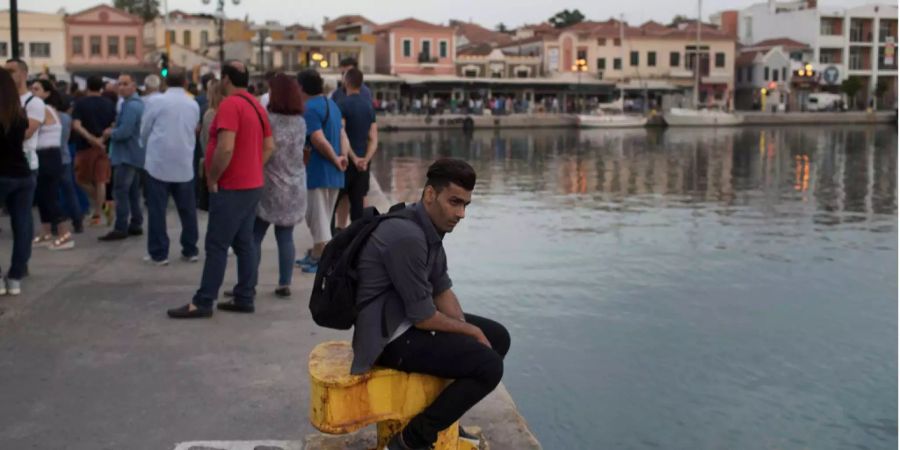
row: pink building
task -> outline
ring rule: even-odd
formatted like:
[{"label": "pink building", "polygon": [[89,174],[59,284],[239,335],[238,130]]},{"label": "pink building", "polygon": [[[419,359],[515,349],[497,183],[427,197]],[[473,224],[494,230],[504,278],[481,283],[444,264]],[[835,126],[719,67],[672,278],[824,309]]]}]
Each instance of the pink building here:
[{"label": "pink building", "polygon": [[67,50],[66,67],[70,73],[81,76],[98,75],[114,77],[123,72],[145,72],[149,69],[143,62],[143,22],[141,18],[107,5],[99,5],[71,15],[65,18]]},{"label": "pink building", "polygon": [[376,71],[385,74],[453,75],[455,71],[455,35],[454,28],[436,25],[411,18],[389,23],[376,27],[373,31],[376,37]]}]

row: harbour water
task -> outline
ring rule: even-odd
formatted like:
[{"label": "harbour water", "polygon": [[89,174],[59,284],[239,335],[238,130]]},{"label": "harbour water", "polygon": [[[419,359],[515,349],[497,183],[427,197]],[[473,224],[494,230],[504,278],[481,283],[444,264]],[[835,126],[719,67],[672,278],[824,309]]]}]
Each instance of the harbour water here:
[{"label": "harbour water", "polygon": [[373,164],[373,174],[393,201],[417,201],[428,162],[439,156],[463,157],[477,169],[479,178],[469,215],[445,241],[454,287],[466,310],[501,320],[511,331],[514,344],[507,360],[504,382],[546,449],[876,449],[897,447],[897,135],[894,127],[832,127],[636,130],[532,130],[480,131],[469,137],[455,131],[382,133],[382,147]]}]

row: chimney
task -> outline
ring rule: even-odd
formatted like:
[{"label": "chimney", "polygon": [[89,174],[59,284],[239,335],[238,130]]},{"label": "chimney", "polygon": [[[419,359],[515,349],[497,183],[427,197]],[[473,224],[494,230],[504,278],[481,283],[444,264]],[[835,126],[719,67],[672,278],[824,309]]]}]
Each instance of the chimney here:
[{"label": "chimney", "polygon": [[806,0],[806,4],[808,9],[816,9],[817,7],[817,0]]},{"label": "chimney", "polygon": [[738,31],[738,10],[728,10],[721,13],[719,26],[720,30],[737,39]]}]

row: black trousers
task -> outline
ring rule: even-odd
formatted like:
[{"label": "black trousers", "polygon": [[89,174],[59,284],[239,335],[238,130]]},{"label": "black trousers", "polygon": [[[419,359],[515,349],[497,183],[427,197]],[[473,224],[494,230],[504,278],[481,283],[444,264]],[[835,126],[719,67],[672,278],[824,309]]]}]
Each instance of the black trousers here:
[{"label": "black trousers", "polygon": [[364,210],[364,200],[368,193],[369,189],[370,174],[368,170],[360,173],[352,163],[345,173],[345,187],[339,193],[338,202],[344,196],[348,197],[350,205],[350,216],[351,222],[361,218]]},{"label": "black trousers", "polygon": [[510,336],[505,327],[495,321],[466,313],[466,321],[480,328],[491,343],[491,349],[471,337],[459,334],[427,331],[412,328],[386,346],[376,364],[407,372],[423,373],[455,380],[421,413],[412,419],[403,432],[403,438],[406,444],[412,448],[430,447],[437,439],[437,434],[461,418],[463,414],[485,397],[500,383],[503,373],[503,359],[510,348]]},{"label": "black trousers", "polygon": [[39,164],[36,193],[40,219],[42,223],[47,223],[54,225],[64,220],[64,216],[61,207],[59,199],[59,187],[61,183],[63,175],[63,168],[60,150],[57,146],[53,148],[39,149],[37,153]]}]

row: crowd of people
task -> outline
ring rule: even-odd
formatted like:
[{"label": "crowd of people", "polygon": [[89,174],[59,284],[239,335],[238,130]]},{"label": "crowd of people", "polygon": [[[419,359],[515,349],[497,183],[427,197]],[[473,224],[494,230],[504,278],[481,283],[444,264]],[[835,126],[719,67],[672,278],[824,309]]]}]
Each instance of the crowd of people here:
[{"label": "crowd of people", "polygon": [[[33,248],[46,248],[52,251],[72,250],[85,227],[111,227],[97,239],[106,242],[143,237],[146,212],[146,263],[162,267],[170,263],[166,215],[171,196],[181,223],[181,261],[200,262],[198,209],[208,209],[209,221],[205,237],[205,259],[201,285],[186,311],[170,310],[172,318],[209,314],[223,280],[228,253],[236,254],[239,279],[235,288],[224,293],[230,300],[219,307],[252,312],[261,254],[259,248],[269,228],[274,228],[278,249],[279,272],[276,296],[289,297],[293,270],[316,273],[319,259],[335,228],[341,228],[362,215],[369,184],[368,167],[379,144],[372,97],[354,58],[342,60],[343,83],[326,98],[322,76],[312,69],[293,77],[280,72],[265,75],[266,92],[259,97],[249,94],[250,76],[244,63],[228,62],[218,79],[210,73],[193,85],[183,70],[171,69],[165,79],[150,74],[139,83],[133,74],[122,73],[115,82],[89,76],[82,90],[59,83],[42,74],[31,79],[26,62],[11,58],[0,75],[0,136],[0,200],[10,219],[13,242],[12,262],[0,285],[0,295],[20,295]],[[293,228],[305,220],[315,243],[302,258],[295,259]],[[36,202],[41,224],[34,224],[32,209]]]}]

